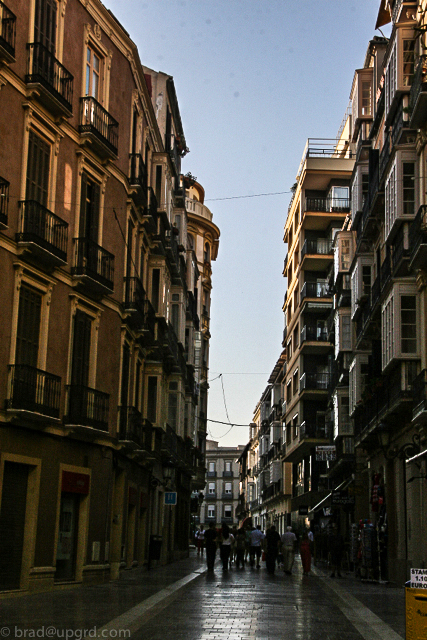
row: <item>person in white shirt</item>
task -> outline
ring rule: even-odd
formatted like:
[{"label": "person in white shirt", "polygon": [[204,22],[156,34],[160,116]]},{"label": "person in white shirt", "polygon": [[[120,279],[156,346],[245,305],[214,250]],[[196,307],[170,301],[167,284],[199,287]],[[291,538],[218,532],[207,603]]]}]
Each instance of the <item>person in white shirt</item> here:
[{"label": "person in white shirt", "polygon": [[253,567],[255,562],[255,555],[257,559],[257,568],[260,568],[260,562],[262,546],[263,541],[265,536],[261,529],[260,525],[258,525],[252,529],[250,536],[250,566]]},{"label": "person in white shirt", "polygon": [[204,535],[205,533],[203,525],[200,525],[200,529],[198,530],[196,534],[197,538],[197,555],[202,555],[203,557],[204,541]]},{"label": "person in white shirt", "polygon": [[226,523],[223,523],[221,533],[222,538],[221,542],[220,551],[220,557],[222,561],[223,565],[223,570],[224,572],[228,571],[229,560],[231,551],[231,546],[234,540],[234,536],[232,535],[228,526]]},{"label": "person in white shirt", "polygon": [[292,531],[292,527],[288,526],[286,531],[281,537],[282,547],[284,559],[284,572],[289,575],[292,574],[292,569],[294,561],[295,553],[295,549],[296,535]]}]

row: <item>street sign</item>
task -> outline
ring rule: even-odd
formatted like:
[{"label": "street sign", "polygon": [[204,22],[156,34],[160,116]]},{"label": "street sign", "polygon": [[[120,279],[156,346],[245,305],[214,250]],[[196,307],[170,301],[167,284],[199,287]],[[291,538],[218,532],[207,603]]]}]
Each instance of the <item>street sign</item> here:
[{"label": "street sign", "polygon": [[175,492],[165,492],[164,495],[164,504],[167,505],[176,505],[177,503],[177,493]]},{"label": "street sign", "polygon": [[332,461],[336,459],[336,448],[334,444],[329,446],[315,446],[316,457],[316,461]]},{"label": "street sign", "polygon": [[422,589],[427,589],[427,569],[417,569],[411,568],[411,576],[410,580],[411,584],[411,588]]}]

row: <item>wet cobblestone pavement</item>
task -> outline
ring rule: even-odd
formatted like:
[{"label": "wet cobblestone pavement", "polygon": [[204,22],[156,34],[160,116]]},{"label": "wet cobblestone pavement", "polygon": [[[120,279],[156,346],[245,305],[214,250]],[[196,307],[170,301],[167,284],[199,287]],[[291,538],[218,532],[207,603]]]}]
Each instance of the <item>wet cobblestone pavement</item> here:
[{"label": "wet cobblestone pavement", "polygon": [[81,638],[85,637],[132,638],[139,640],[269,640],[402,640],[405,636],[404,588],[361,582],[348,572],[339,579],[329,578],[325,566],[314,567],[312,575],[303,577],[298,559],[292,577],[278,570],[272,577],[265,569],[234,569],[224,574],[218,562],[213,573],[206,573],[204,561],[197,558],[192,550],[190,558],[146,572],[141,569],[124,572],[120,580],[104,585],[80,587],[59,591],[0,599],[0,637],[20,637]]}]

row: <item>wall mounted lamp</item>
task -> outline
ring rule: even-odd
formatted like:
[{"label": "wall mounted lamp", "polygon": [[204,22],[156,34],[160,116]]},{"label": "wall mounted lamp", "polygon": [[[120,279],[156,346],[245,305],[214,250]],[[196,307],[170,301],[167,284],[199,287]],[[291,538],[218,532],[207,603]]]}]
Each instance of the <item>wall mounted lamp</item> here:
[{"label": "wall mounted lamp", "polygon": [[404,444],[399,447],[394,446],[390,446],[390,433],[388,425],[384,423],[380,423],[378,426],[378,438],[379,444],[384,453],[386,459],[391,460],[398,458],[404,460],[406,460],[416,455],[420,452],[420,437],[417,433],[412,436],[412,441]]}]

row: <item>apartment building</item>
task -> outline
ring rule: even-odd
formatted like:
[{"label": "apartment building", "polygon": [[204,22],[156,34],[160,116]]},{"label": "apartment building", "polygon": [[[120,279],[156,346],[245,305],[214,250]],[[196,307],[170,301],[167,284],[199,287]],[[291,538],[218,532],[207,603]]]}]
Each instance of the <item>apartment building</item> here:
[{"label": "apartment building", "polygon": [[[210,220],[209,234],[192,212],[194,230],[188,229],[187,204],[190,185],[181,173],[181,158],[188,152],[172,77],[143,67],[136,46],[114,16],[99,0],[32,0],[25,4],[12,0],[1,4],[0,76],[3,134],[0,152],[0,259],[2,278],[2,310],[0,316],[0,422],[0,529],[3,542],[0,554],[0,590],[53,588],[68,582],[93,582],[118,577],[120,570],[155,561],[168,562],[187,553],[192,483],[204,470],[204,424],[199,421],[200,374],[195,370],[200,353],[200,310],[194,303],[202,289],[195,247],[202,236],[205,248],[205,271],[217,254],[219,232]],[[165,489],[176,498],[175,505],[165,508]],[[203,357],[208,367],[208,348]]]},{"label": "apartment building", "polygon": [[308,139],[299,168],[285,226],[284,242],[289,246],[283,275],[287,278],[287,292],[283,308],[285,316],[285,331],[283,345],[286,351],[287,368],[284,383],[284,461],[292,464],[292,494],[291,507],[294,523],[305,516],[326,494],[328,488],[327,475],[327,460],[316,454],[316,448],[327,446],[329,442],[327,415],[329,376],[329,360],[333,347],[327,328],[327,320],[332,308],[332,298],[328,283],[328,273],[333,263],[332,243],[350,210],[350,181],[354,163],[348,138],[348,121],[336,140]]},{"label": "apartment building", "polygon": [[219,446],[217,441],[206,440],[206,483],[204,491],[204,500],[200,512],[200,523],[208,526],[212,521],[218,529],[224,522],[231,527],[238,526],[239,521],[236,512],[239,502],[239,468],[237,460],[245,446],[229,447]]}]

